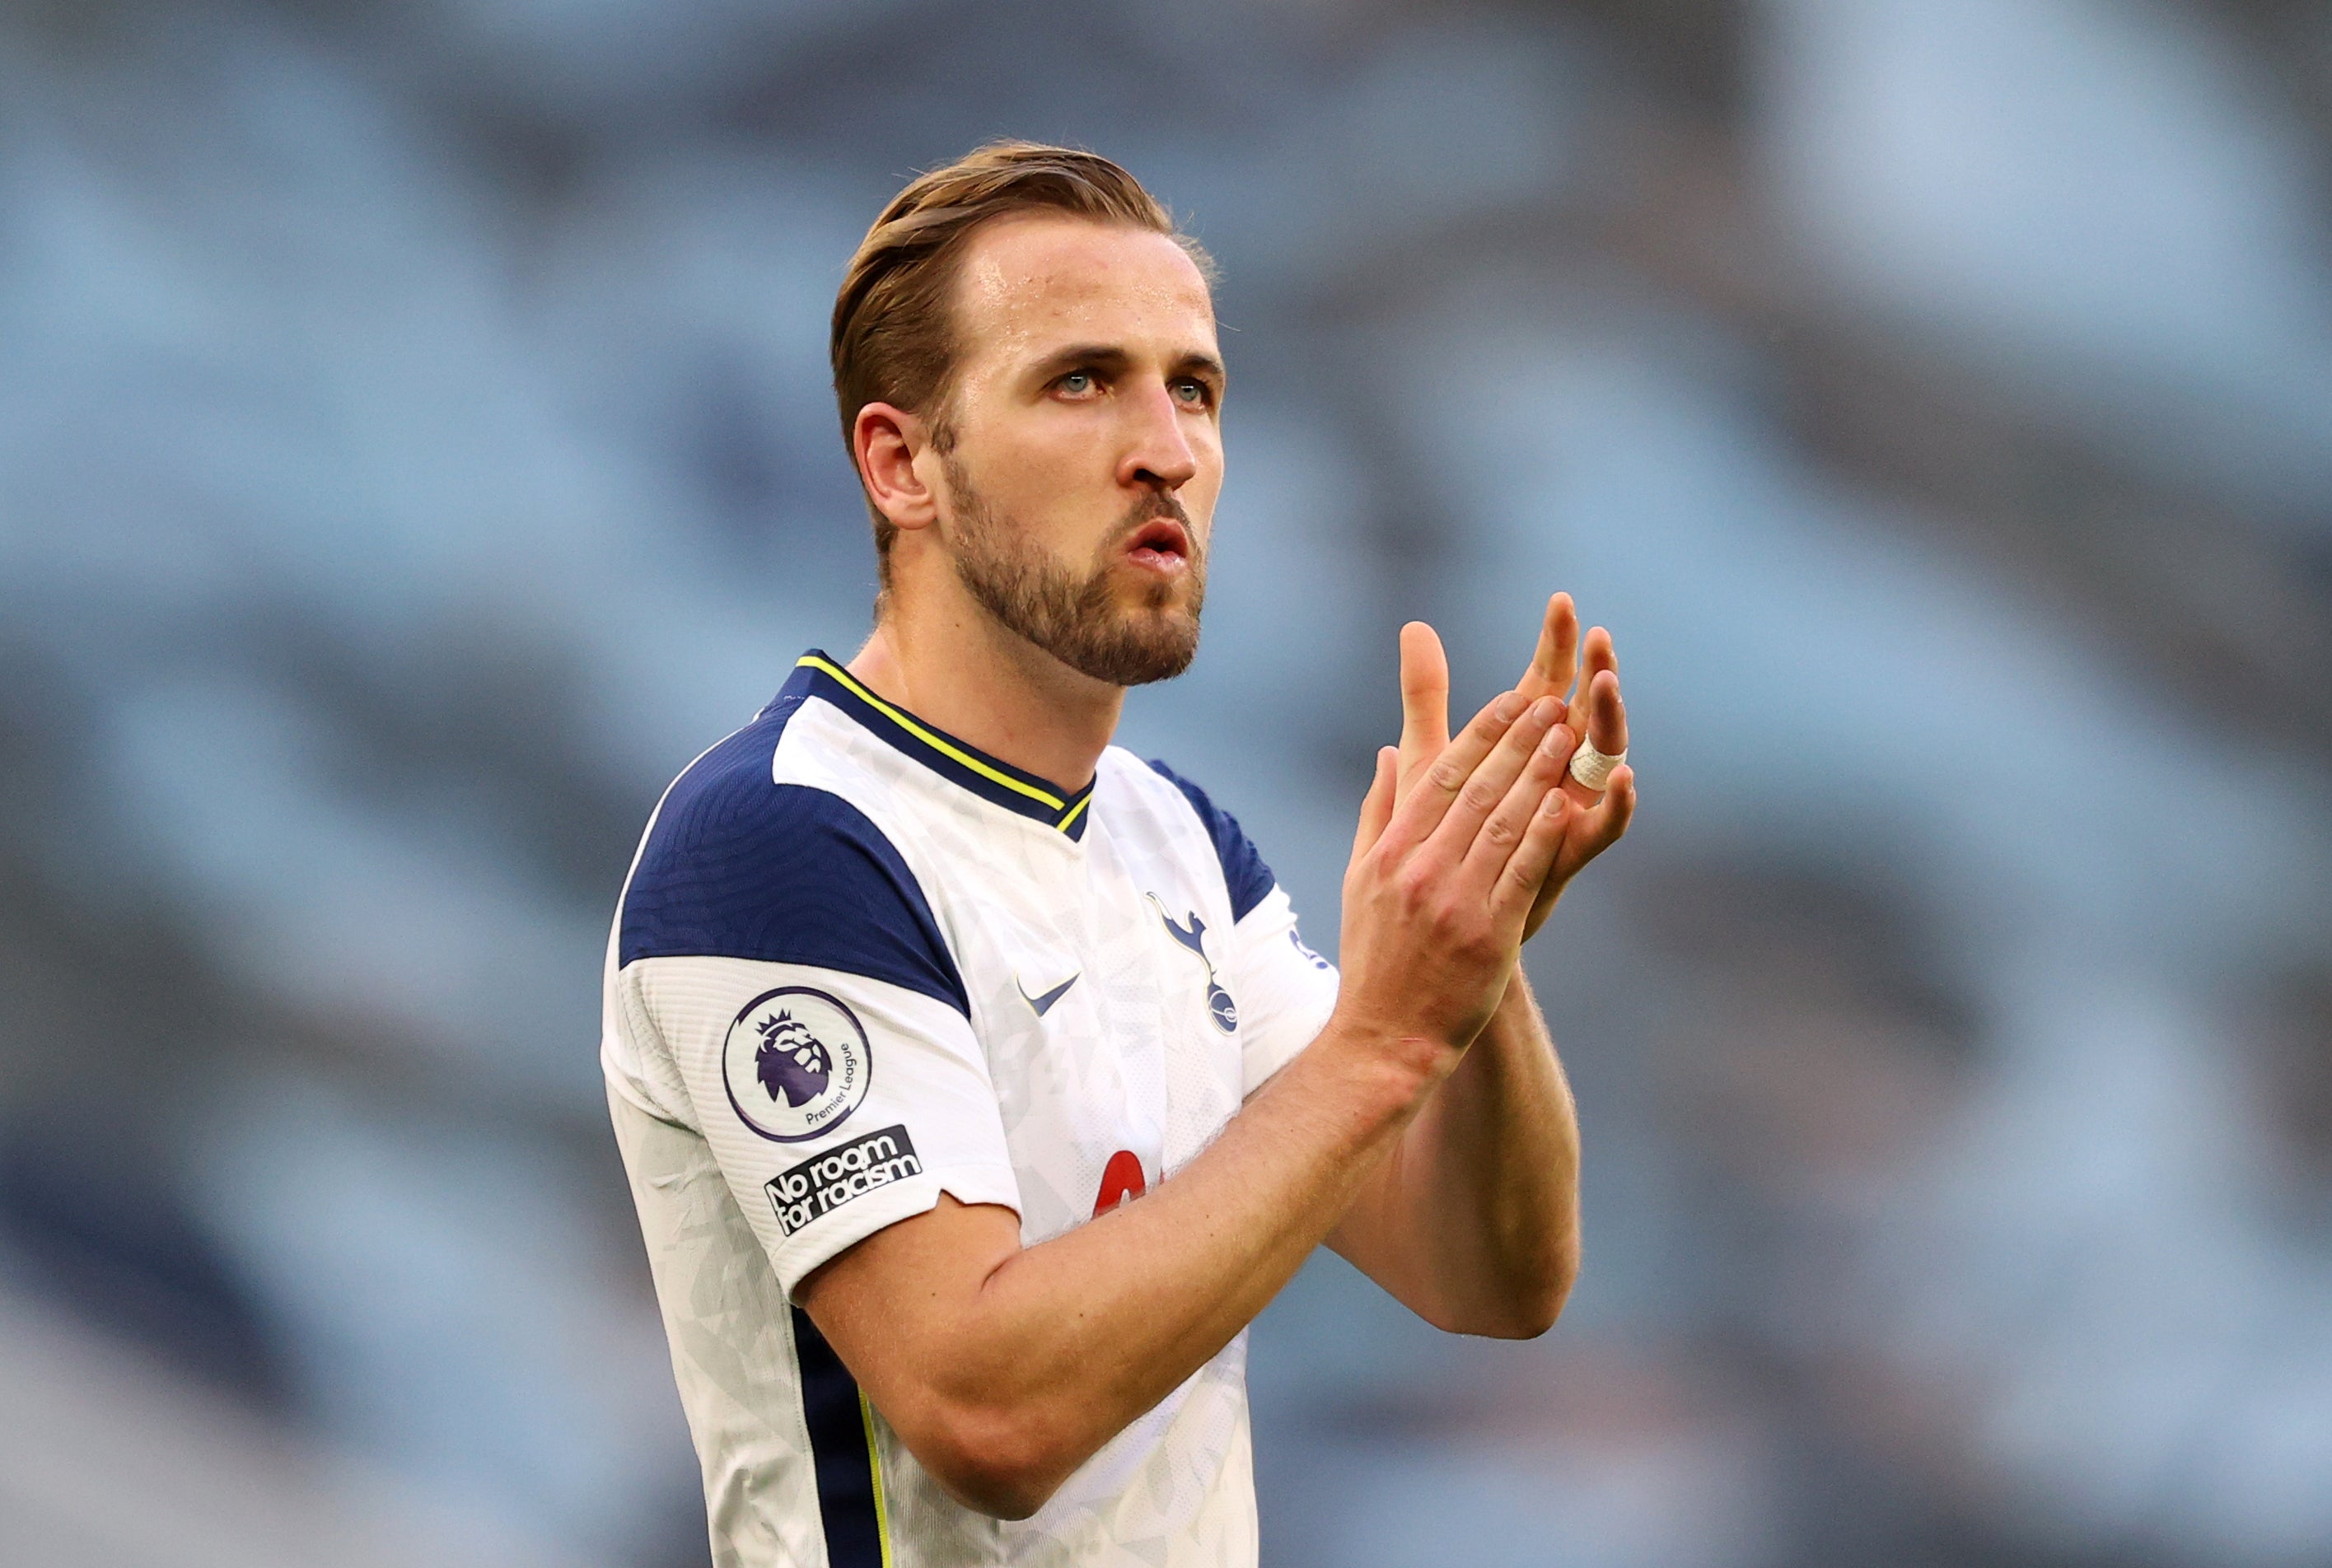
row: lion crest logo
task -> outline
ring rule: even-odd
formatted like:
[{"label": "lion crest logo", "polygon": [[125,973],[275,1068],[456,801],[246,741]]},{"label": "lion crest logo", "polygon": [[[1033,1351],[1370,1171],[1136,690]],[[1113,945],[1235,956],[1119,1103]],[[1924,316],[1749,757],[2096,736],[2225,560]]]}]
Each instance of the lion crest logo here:
[{"label": "lion crest logo", "polygon": [[756,1026],[762,1038],[753,1056],[757,1077],[773,1103],[782,1097],[788,1105],[798,1109],[826,1093],[832,1075],[832,1060],[824,1044],[788,1012],[781,1010]]},{"label": "lion crest logo", "polygon": [[864,1025],[842,999],[808,987],[787,986],[765,992],[742,1008],[731,1023],[722,1047],[722,1077],[731,1109],[753,1133],[780,1143],[794,1143],[822,1136],[848,1118],[867,1095],[874,1059]]}]

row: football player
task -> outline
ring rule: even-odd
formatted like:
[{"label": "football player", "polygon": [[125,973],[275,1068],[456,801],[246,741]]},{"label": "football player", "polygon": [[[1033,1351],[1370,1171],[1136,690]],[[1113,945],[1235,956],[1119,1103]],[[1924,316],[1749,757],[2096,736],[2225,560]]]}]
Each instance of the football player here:
[{"label": "football player", "polygon": [[703,1478],[717,1563],[878,1568],[1001,1563],[1253,1565],[1257,1551],[1244,1373],[1246,1326],[1324,1241],[1442,1330],[1530,1337],[1554,1322],[1577,1268],[1578,1149],[1572,1098],[1518,959],[1572,876],[1623,833],[1636,798],[1611,641],[1555,596],[1522,680],[1449,736],[1441,648],[1422,625],[1401,632],[1402,738],[1380,754],[1343,888],[1340,973],[1303,942],[1290,901],[1238,823],[1191,780],[1111,745],[1126,688],[1179,674],[1195,655],[1222,457],[1223,366],[1205,257],[1123,168],[1081,151],[1001,143],[916,179],[884,209],[850,264],[832,320],[840,422],[873,517],[882,581],[873,636],[849,659],[807,652],[766,710],[692,763],[658,804],[624,889],[607,961],[602,1060]]}]

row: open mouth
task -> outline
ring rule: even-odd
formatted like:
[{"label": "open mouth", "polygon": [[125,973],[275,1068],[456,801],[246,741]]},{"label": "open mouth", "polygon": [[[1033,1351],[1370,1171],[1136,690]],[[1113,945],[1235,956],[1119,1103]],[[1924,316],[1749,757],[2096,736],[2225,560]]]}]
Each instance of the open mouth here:
[{"label": "open mouth", "polygon": [[1171,569],[1186,561],[1190,554],[1190,537],[1181,524],[1171,519],[1160,518],[1147,522],[1134,533],[1127,547],[1129,554],[1137,563],[1158,569]]}]

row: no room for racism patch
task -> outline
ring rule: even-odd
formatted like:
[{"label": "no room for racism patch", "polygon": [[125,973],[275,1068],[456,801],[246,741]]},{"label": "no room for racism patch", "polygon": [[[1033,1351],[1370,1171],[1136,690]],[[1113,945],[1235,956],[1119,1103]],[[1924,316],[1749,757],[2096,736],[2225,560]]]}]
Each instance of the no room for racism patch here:
[{"label": "no room for racism patch", "polygon": [[922,1172],[922,1166],[903,1124],[865,1133],[789,1169],[764,1185],[782,1231],[788,1237],[855,1198]]}]

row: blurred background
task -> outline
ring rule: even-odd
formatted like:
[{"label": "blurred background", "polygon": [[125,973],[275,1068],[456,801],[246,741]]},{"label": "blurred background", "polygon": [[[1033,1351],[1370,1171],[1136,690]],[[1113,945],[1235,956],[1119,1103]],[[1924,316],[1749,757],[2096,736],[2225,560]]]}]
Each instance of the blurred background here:
[{"label": "blurred background", "polygon": [[702,1505],[594,1060],[605,923],[641,823],[667,778],[769,698],[802,647],[851,651],[866,630],[873,559],[828,393],[824,330],[842,264],[879,205],[910,176],[999,134],[1083,143],[1126,162],[1213,248],[1235,384],[1206,643],[1191,675],[1133,701],[1128,741],[1200,779],[1247,824],[1329,949],[1351,814],[1395,721],[1394,626],[1412,616],[1442,626],[1469,707],[1515,678],[1553,587],[1617,633],[1645,794],[1635,833],[1566,899],[1531,961],[1583,1104],[1588,1266],[1563,1324],[1524,1346],[1440,1338],[1324,1257],[1257,1324],[1253,1379],[1266,1561],[1275,1567],[2321,1564],[2332,1557],[2332,10],[2310,0],[1578,0],[1572,4],[950,4],[943,0],[0,0],[0,1559],[11,1564],[681,1564],[705,1561]]}]

